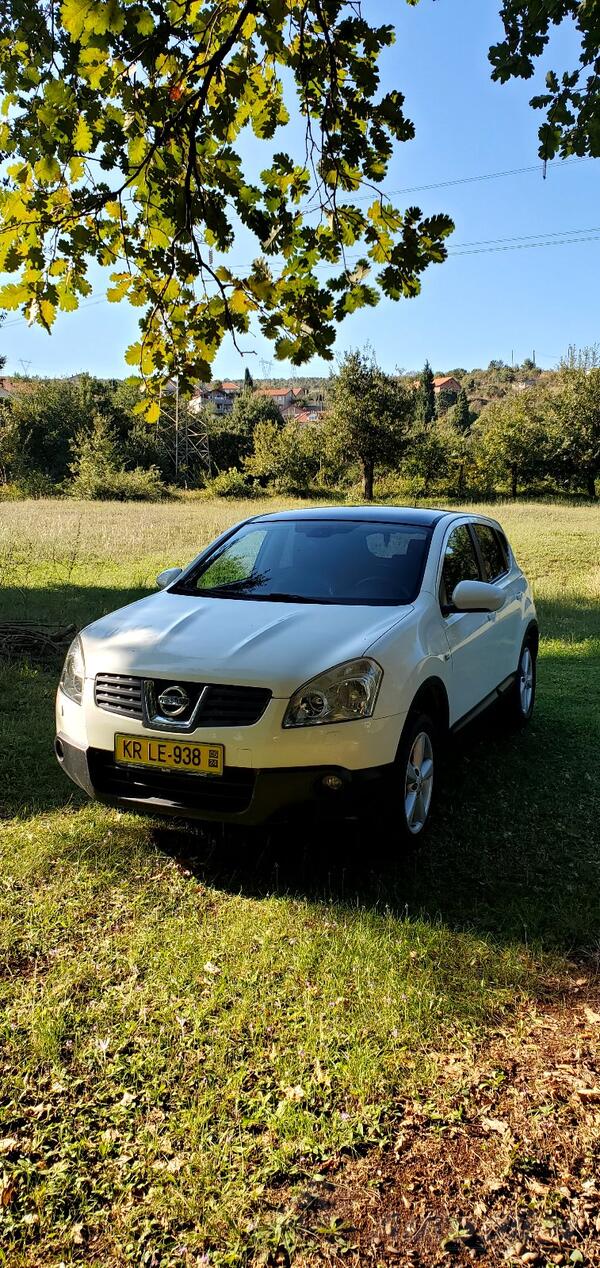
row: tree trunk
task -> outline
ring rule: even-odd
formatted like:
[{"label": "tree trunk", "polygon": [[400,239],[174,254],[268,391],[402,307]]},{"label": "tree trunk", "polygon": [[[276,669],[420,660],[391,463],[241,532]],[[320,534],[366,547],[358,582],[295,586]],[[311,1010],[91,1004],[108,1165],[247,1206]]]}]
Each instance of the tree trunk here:
[{"label": "tree trunk", "polygon": [[371,502],[373,498],[374,462],[371,460],[365,460],[363,464],[363,495],[365,500]]},{"label": "tree trunk", "polygon": [[464,489],[464,482],[465,464],[461,463],[459,467],[457,485],[457,495],[462,496]]},{"label": "tree trunk", "polygon": [[511,495],[513,499],[517,499],[517,468],[512,466],[511,471]]},{"label": "tree trunk", "polygon": [[588,473],[586,482],[588,495],[592,500],[596,500],[596,482],[594,474]]}]

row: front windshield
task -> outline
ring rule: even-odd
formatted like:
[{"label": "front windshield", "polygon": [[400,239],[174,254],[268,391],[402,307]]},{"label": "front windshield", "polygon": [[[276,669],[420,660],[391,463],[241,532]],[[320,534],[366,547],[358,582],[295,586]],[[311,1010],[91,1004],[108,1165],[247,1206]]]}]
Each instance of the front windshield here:
[{"label": "front windshield", "polygon": [[234,599],[377,605],[400,605],[412,602],[419,591],[430,534],[427,528],[399,523],[336,519],[299,519],[275,521],[255,521],[245,524],[223,543],[174,589],[180,592]]}]

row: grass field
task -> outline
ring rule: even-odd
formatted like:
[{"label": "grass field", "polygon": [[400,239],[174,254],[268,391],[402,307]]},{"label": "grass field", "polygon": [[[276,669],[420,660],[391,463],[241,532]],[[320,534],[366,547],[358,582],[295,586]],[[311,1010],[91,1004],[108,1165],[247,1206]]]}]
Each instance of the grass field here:
[{"label": "grass field", "polygon": [[[600,959],[600,557],[599,508],[508,504],[496,510],[535,589],[542,633],[537,714],[524,736],[508,736],[493,717],[470,732],[449,756],[438,816],[428,845],[415,858],[383,858],[385,842],[362,841],[353,827],[306,838],[300,829],[226,837],[207,858],[205,841],[158,835],[151,824],[84,801],[59,771],[52,754],[53,702],[58,666],[0,662],[0,1184],[0,1264],[7,1268],[68,1265],[241,1265],[260,1261],[275,1245],[287,1245],[295,1264],[366,1262],[341,1216],[314,1217],[301,1195],[316,1193],[347,1157],[363,1157],[360,1185],[378,1184],[372,1162],[392,1147],[409,1107],[440,1136],[455,1120],[465,1068],[500,1031],[517,1047],[525,1029],[563,995],[566,981],[593,984]],[[190,559],[220,528],[264,504],[117,505],[49,502],[7,503],[0,508],[0,619],[43,619],[80,625],[152,588],[158,569]],[[591,1143],[580,1170],[596,1165]]]}]

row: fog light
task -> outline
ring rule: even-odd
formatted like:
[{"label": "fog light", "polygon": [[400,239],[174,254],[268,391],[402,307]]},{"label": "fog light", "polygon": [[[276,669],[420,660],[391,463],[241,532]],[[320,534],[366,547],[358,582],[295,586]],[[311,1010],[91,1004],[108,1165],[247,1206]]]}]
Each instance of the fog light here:
[{"label": "fog light", "polygon": [[343,786],[343,780],[338,775],[332,774],[328,774],[323,777],[322,782],[324,787],[331,791],[339,791]]}]

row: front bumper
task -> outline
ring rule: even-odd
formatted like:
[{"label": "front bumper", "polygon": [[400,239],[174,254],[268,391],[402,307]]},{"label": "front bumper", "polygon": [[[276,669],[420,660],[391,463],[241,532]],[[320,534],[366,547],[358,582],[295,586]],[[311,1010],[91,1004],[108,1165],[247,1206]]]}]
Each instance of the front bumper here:
[{"label": "front bumper", "polygon": [[[88,795],[107,804],[150,815],[254,825],[285,820],[301,811],[310,818],[335,819],[361,813],[375,796],[377,787],[385,786],[392,769],[391,764],[356,771],[334,766],[267,769],[227,766],[220,778],[117,766],[110,750],[78,746],[59,732],[55,742],[56,756],[65,773]],[[333,775],[340,784],[334,788],[328,787],[323,780]]]}]

